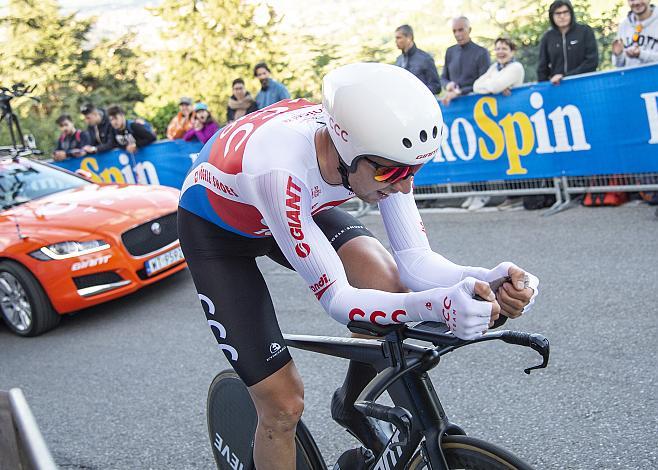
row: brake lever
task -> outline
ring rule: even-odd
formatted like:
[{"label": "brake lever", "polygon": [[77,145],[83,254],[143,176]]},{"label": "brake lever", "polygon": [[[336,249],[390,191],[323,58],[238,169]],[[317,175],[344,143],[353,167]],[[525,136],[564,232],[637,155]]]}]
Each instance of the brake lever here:
[{"label": "brake lever", "polygon": [[529,337],[530,347],[541,355],[543,360],[541,364],[528,368],[524,369],[524,372],[529,375],[532,370],[541,369],[547,367],[549,361],[550,351],[550,345],[548,339],[542,335],[536,334],[531,334]]}]

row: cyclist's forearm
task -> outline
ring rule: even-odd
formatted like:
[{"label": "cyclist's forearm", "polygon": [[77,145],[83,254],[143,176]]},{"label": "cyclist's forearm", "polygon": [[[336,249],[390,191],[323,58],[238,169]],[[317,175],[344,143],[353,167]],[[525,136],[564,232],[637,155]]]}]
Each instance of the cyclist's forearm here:
[{"label": "cyclist's forearm", "polygon": [[416,292],[438,287],[448,287],[453,286],[467,277],[472,277],[482,281],[489,270],[481,267],[465,266],[456,264],[439,254],[428,249],[416,248],[394,252],[394,257],[399,270],[402,282],[411,290]]}]

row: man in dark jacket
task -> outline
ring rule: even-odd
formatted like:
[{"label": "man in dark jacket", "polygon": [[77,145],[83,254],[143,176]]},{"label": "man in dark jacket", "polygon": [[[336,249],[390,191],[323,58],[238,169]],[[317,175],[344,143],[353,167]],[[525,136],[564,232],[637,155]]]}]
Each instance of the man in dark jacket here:
[{"label": "man in dark jacket", "polygon": [[131,153],[135,153],[138,148],[142,148],[156,140],[156,136],[141,123],[136,121],[130,121],[125,118],[125,113],[121,107],[117,105],[109,106],[107,111],[113,130],[113,136],[116,146],[117,146]]},{"label": "man in dark jacket", "polygon": [[409,71],[422,81],[430,90],[434,94],[438,94],[441,90],[441,86],[434,59],[426,52],[417,48],[414,42],[413,30],[410,26],[405,24],[399,27],[395,30],[395,39],[397,47],[403,52],[396,60],[395,65],[404,68]]},{"label": "man in dark jacket", "polygon": [[555,85],[559,84],[563,77],[581,74],[595,71],[598,65],[598,50],[595,36],[591,27],[576,22],[573,8],[569,0],[556,0],[549,6],[549,18],[552,28],[543,35],[540,44],[539,61],[537,71],[538,81],[545,81],[549,80]]},{"label": "man in dark jacket", "polygon": [[441,77],[441,83],[446,92],[442,99],[443,104],[447,105],[454,99],[472,92],[474,82],[487,71],[490,65],[490,59],[489,52],[484,48],[474,43],[470,36],[471,28],[469,19],[461,15],[452,21],[452,28],[457,44],[450,47],[446,50],[444,67]]},{"label": "man in dark jacket", "polygon": [[97,108],[91,103],[87,103],[81,107],[81,112],[88,126],[87,130],[91,143],[82,148],[87,153],[100,153],[111,149],[115,147],[113,136],[112,127],[105,111],[101,108]]},{"label": "man in dark jacket", "polygon": [[56,161],[61,161],[67,158],[77,158],[85,155],[84,146],[89,145],[89,138],[87,133],[76,129],[74,122],[70,115],[66,114],[62,114],[56,121],[60,129],[61,133],[54,151],[53,152],[53,159]]}]

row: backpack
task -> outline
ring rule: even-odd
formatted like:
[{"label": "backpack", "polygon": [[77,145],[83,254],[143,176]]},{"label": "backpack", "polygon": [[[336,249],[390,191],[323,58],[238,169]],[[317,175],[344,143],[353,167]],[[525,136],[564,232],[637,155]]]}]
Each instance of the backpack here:
[{"label": "backpack", "polygon": [[126,126],[129,132],[132,134],[132,127],[133,123],[138,122],[136,123],[143,125],[146,130],[154,136],[157,137],[157,134],[154,129],[151,123],[148,121],[144,119],[140,118],[133,120],[126,120]]},{"label": "backpack", "polygon": [[[607,192],[605,193],[586,193],[581,205],[589,207],[604,206],[618,206],[628,202],[628,194],[624,192]],[[619,185],[619,181],[614,176],[608,180],[607,185],[612,186]]]},{"label": "backpack", "polygon": [[[81,131],[77,129],[74,135],[76,141],[79,145],[81,142]],[[65,135],[63,134],[61,134],[59,140],[61,142],[63,142],[65,139]]]},{"label": "backpack", "polygon": [[[523,196],[523,205],[524,209],[529,210],[537,210],[550,207],[556,202],[556,198],[554,194],[542,194],[540,195],[535,195]],[[543,188],[549,187],[548,181],[544,179],[545,180],[540,181],[538,187]]]},{"label": "backpack", "polygon": [[551,207],[556,201],[555,195],[549,194],[547,195],[539,195],[523,196],[523,205],[524,209],[529,210],[536,210]]}]

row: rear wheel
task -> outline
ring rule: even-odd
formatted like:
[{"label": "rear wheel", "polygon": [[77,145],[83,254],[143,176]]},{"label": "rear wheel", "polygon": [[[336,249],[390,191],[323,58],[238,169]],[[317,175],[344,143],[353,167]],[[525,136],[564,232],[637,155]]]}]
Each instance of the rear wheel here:
[{"label": "rear wheel", "polygon": [[[246,386],[233,370],[224,370],[215,377],[209,388],[207,404],[207,415],[208,429],[213,453],[218,470],[238,469],[250,470],[254,468],[253,459],[253,442],[257,421],[257,413]],[[302,421],[298,423],[295,439],[296,443],[296,470],[315,470],[326,469],[326,465],[310,433]]]},{"label": "rear wheel", "polygon": [[5,260],[0,262],[0,311],[5,322],[14,333],[23,336],[37,336],[57,326],[60,320],[60,315],[55,312],[44,290],[34,276],[23,266],[13,261]]},{"label": "rear wheel", "polygon": [[[485,441],[467,436],[456,435],[454,436],[444,436],[441,445],[449,469],[454,470],[460,469],[477,470],[532,470],[532,467],[514,455],[503,449]],[[417,453],[412,459],[408,467],[411,470],[422,470],[428,468],[421,454]]]}]

